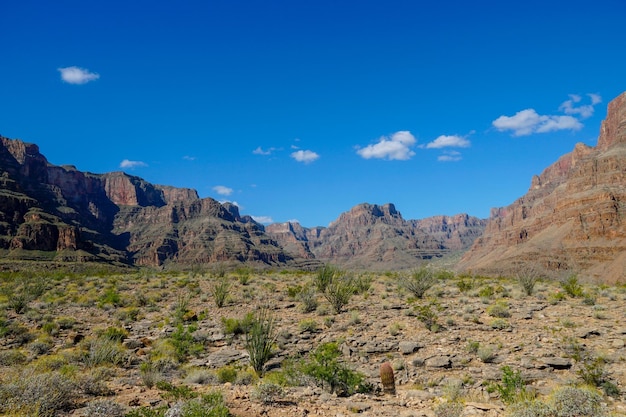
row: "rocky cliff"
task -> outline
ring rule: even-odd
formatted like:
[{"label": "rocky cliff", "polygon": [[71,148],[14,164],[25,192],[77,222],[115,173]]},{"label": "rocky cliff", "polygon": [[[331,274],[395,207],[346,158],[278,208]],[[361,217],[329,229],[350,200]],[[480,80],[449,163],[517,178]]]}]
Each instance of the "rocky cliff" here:
[{"label": "rocky cliff", "polygon": [[299,256],[312,258],[349,268],[379,270],[414,267],[425,260],[442,256],[467,249],[476,237],[480,235],[485,225],[485,221],[465,215],[450,216],[438,216],[421,220],[404,220],[393,204],[378,205],[370,204],[359,204],[343,214],[326,228],[319,227],[311,229],[305,228],[296,223],[284,223],[271,225],[266,228],[267,233],[280,243],[288,252]]},{"label": "rocky cliff", "polygon": [[493,209],[483,236],[477,240],[458,265],[460,269],[489,273],[508,273],[530,267],[543,269],[557,273],[580,273],[583,277],[608,282],[624,281],[626,277],[626,206],[626,92],[609,103],[606,120],[602,123],[597,146],[593,147],[578,143],[572,152],[562,157],[538,176],[533,177],[528,193],[507,207]]},{"label": "rocky cliff", "polygon": [[263,232],[263,227],[248,217],[241,217],[236,207],[231,205],[224,206],[212,199],[200,199],[195,190],[150,184],[143,179],[120,172],[101,174],[82,173],[72,166],[56,166],[49,164],[36,145],[0,137],[0,257],[11,258],[102,261],[157,266],[170,262],[201,263],[217,261],[256,261],[271,264],[281,264],[291,258]]}]

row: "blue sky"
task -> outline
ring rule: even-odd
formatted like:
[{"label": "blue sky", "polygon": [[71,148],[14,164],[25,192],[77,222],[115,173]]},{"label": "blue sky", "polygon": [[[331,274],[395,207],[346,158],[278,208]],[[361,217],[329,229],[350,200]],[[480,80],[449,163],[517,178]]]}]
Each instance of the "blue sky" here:
[{"label": "blue sky", "polygon": [[595,145],[607,103],[626,89],[626,4],[623,0],[513,1],[255,1],[21,1],[1,2],[0,135],[36,143],[53,165],[73,164],[80,170],[98,173],[121,170],[155,183],[197,189],[200,196],[238,203],[241,212],[265,222],[299,221],[305,226],[326,225],[358,203],[392,203],[408,220],[463,212],[486,218],[491,208],[508,205],[526,192],[533,177],[580,142]]}]

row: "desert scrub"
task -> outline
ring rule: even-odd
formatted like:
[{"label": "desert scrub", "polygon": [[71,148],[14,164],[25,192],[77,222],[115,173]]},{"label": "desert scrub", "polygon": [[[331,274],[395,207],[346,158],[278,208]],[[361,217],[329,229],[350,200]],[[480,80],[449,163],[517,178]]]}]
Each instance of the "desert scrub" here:
[{"label": "desert scrub", "polygon": [[301,333],[307,333],[305,332],[313,333],[317,332],[319,329],[319,324],[316,320],[312,319],[304,319],[299,322],[298,327]]},{"label": "desert scrub", "polygon": [[338,269],[330,265],[325,265],[317,271],[314,277],[314,284],[320,293],[325,293],[327,286],[331,283],[335,276],[341,272]]},{"label": "desert scrub", "polygon": [[461,403],[454,401],[450,401],[448,402],[440,403],[433,409],[435,417],[459,417],[463,414],[464,407]]},{"label": "desert scrub", "polygon": [[425,326],[429,330],[433,332],[437,332],[441,330],[441,326],[438,321],[439,321],[438,313],[443,310],[440,304],[434,300],[430,300],[428,303],[417,305],[414,308],[417,317]]},{"label": "desert scrub", "polygon": [[276,338],[275,322],[274,318],[266,308],[262,308],[255,313],[245,336],[245,347],[249,355],[251,365],[259,377],[263,374],[264,366],[271,357],[271,350]]},{"label": "desert scrub", "polygon": [[580,297],[584,296],[584,290],[581,284],[579,283],[577,275],[573,274],[566,278],[561,281],[560,284],[562,288],[566,294],[573,298]]},{"label": "desert scrub", "polygon": [[248,267],[243,266],[235,269],[235,273],[241,285],[245,286],[249,284],[251,277],[252,270]]},{"label": "desert scrub", "polygon": [[349,368],[339,360],[341,353],[337,344],[333,342],[320,344],[309,356],[308,359],[302,366],[301,371],[306,375],[312,378],[321,386],[326,389],[331,393],[335,393],[339,396],[349,396],[357,392],[369,392],[372,388],[366,381],[364,375]]},{"label": "desert scrub", "polygon": [[86,351],[83,357],[83,361],[87,367],[94,367],[107,364],[114,365],[119,365],[123,360],[125,355],[125,351],[120,342],[109,338],[105,336],[100,336],[95,338],[87,339],[84,344],[86,347]]},{"label": "desert scrub", "polygon": [[265,405],[270,405],[275,403],[279,401],[284,395],[284,390],[282,386],[276,383],[270,382],[261,382],[255,386],[250,395],[250,397],[253,401],[258,402]]},{"label": "desert scrub", "polygon": [[28,368],[15,375],[4,374],[0,386],[0,412],[9,415],[28,415],[44,417],[55,417],[59,411],[66,411],[71,409],[77,397],[75,385],[69,378],[57,372],[40,373]]},{"label": "desert scrub", "polygon": [[500,318],[507,318],[511,316],[509,309],[509,306],[507,302],[503,300],[498,300],[497,302],[487,307],[486,311],[488,315],[493,317]]},{"label": "desert scrub", "polygon": [[303,313],[308,313],[312,312],[316,310],[318,306],[317,294],[314,287],[310,285],[305,285],[297,294],[297,298],[301,303],[301,309]]},{"label": "desert scrub", "polygon": [[177,360],[181,363],[185,362],[190,355],[198,356],[202,352],[204,348],[203,344],[195,342],[193,334],[198,328],[194,325],[186,326],[182,324],[178,324],[175,331],[171,333],[168,339],[169,342],[174,348]]},{"label": "desert scrub", "polygon": [[434,273],[430,268],[422,267],[411,272],[408,276],[404,275],[400,280],[400,286],[411,293],[415,297],[419,299],[423,298],[424,294],[436,283],[436,278]]},{"label": "desert scrub", "polygon": [[500,400],[506,404],[511,404],[522,400],[523,399],[529,399],[529,395],[526,390],[524,382],[520,372],[512,370],[509,366],[503,366],[501,369],[502,373],[501,382],[496,384],[494,386],[500,395]]},{"label": "desert scrub", "polygon": [[225,366],[216,370],[216,374],[217,378],[220,383],[234,383],[237,378],[238,373],[237,369],[232,366]]},{"label": "desert scrub", "polygon": [[515,279],[521,287],[524,294],[530,296],[534,293],[535,287],[539,279],[539,273],[531,267],[530,269],[519,272],[515,275]]},{"label": "desert scrub", "polygon": [[550,398],[550,405],[556,417],[598,417],[605,414],[602,412],[601,403],[602,398],[598,392],[589,388],[581,388],[568,386],[559,389],[552,394]]},{"label": "desert scrub", "polygon": [[230,283],[226,277],[222,277],[215,279],[211,287],[211,293],[214,299],[215,304],[219,309],[226,305],[227,302],[230,295]]},{"label": "desert scrub", "polygon": [[350,300],[355,291],[353,276],[343,271],[335,274],[332,279],[325,288],[324,296],[331,306],[336,314],[341,313]]},{"label": "desert scrub", "polygon": [[126,411],[125,407],[118,403],[112,400],[106,399],[100,399],[93,401],[89,402],[85,408],[85,415],[88,417],[124,417]]}]

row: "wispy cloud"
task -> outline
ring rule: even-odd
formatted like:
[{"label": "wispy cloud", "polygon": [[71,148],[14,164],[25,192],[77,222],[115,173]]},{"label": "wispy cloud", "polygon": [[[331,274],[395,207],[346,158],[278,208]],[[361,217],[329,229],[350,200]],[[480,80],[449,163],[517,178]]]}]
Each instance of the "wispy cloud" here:
[{"label": "wispy cloud", "polygon": [[539,115],[533,108],[520,111],[513,116],[501,116],[492,122],[493,126],[500,131],[512,131],[514,136],[524,136],[536,133],[544,133],[561,130],[578,130],[583,127],[582,123],[576,118],[572,116],[550,115]]},{"label": "wispy cloud", "polygon": [[399,160],[407,160],[416,154],[410,148],[415,145],[416,141],[415,137],[408,131],[399,131],[388,137],[384,136],[376,143],[357,150],[357,154],[358,154],[365,159],[378,158],[376,159]]},{"label": "wispy cloud", "polygon": [[444,153],[443,154],[439,156],[437,160],[441,162],[453,162],[460,161],[462,158],[461,153],[457,151],[444,151]]},{"label": "wispy cloud", "polygon": [[126,159],[125,159],[120,163],[119,167],[125,169],[132,169],[141,167],[145,167],[149,166],[144,162],[140,161],[134,161]]},{"label": "wispy cloud", "polygon": [[438,149],[448,147],[458,147],[465,148],[470,146],[470,141],[464,137],[457,135],[441,135],[433,141],[424,146],[428,149]]},{"label": "wispy cloud", "polygon": [[182,157],[184,158],[182,159],[189,161],[195,161],[197,158],[193,156],[186,155]]},{"label": "wispy cloud", "polygon": [[263,224],[268,224],[273,223],[273,221],[272,217],[268,216],[256,216],[252,215],[251,217],[257,222]]},{"label": "wispy cloud", "polygon": [[272,147],[271,147],[266,150],[263,150],[260,146],[251,152],[254,154],[259,155],[270,155],[276,149]]},{"label": "wispy cloud", "polygon": [[233,189],[222,185],[217,185],[211,188],[218,194],[224,196],[228,196],[232,194],[233,193]]},{"label": "wispy cloud", "polygon": [[569,94],[570,99],[565,101],[559,106],[559,110],[560,110],[567,114],[578,114],[582,119],[587,118],[593,115],[595,108],[593,107],[601,102],[601,97],[596,94],[587,94],[588,97],[590,97],[591,104],[583,105],[576,105],[582,101],[582,96],[574,94]]},{"label": "wispy cloud", "polygon": [[294,159],[299,162],[302,162],[306,164],[313,162],[318,159],[319,159],[320,156],[315,152],[308,150],[300,150],[293,152],[290,156]]},{"label": "wispy cloud", "polygon": [[76,84],[78,85],[83,84],[99,79],[100,75],[97,73],[92,72],[86,69],[74,66],[59,68],[57,69],[61,74],[61,79],[65,82],[71,84]]}]

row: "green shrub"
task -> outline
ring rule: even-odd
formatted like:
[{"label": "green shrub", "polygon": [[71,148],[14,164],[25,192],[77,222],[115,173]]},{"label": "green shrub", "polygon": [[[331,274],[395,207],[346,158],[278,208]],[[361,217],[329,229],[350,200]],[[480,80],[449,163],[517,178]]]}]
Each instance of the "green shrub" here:
[{"label": "green shrub", "polygon": [[215,303],[218,308],[222,308],[228,300],[230,293],[230,284],[227,278],[223,277],[215,280],[211,288],[211,292],[214,298]]},{"label": "green shrub", "polygon": [[349,302],[355,290],[352,276],[342,271],[334,275],[333,279],[328,284],[325,289],[324,296],[337,314],[341,313]]},{"label": "green shrub", "polygon": [[124,350],[121,344],[117,341],[112,340],[106,337],[96,337],[98,338],[91,339],[86,342],[87,346],[87,351],[83,361],[87,366],[92,367],[109,364],[116,365],[120,364],[122,362],[124,355]]},{"label": "green shrub", "polygon": [[120,342],[124,340],[124,339],[128,337],[128,330],[119,327],[111,326],[105,329],[105,330],[97,332],[98,336],[114,341]]},{"label": "green shrub", "polygon": [[584,291],[582,285],[579,284],[578,278],[574,273],[568,277],[560,282],[560,284],[564,291],[572,298],[581,297],[584,295]]},{"label": "green shrub", "polygon": [[464,408],[463,404],[455,401],[446,402],[439,404],[433,409],[435,417],[459,417],[462,415]]},{"label": "green shrub", "polygon": [[298,300],[302,303],[302,310],[304,313],[308,313],[312,312],[316,310],[318,306],[317,294],[315,290],[311,285],[307,285],[299,292],[297,296]]},{"label": "green shrub", "polygon": [[549,405],[537,400],[525,400],[512,404],[507,410],[507,416],[512,417],[556,417],[552,409]]},{"label": "green shrub", "polygon": [[318,331],[319,329],[319,324],[316,320],[312,319],[305,319],[300,321],[298,326],[300,331],[300,332],[304,333],[305,332],[309,332],[313,333]]},{"label": "green shrub", "polygon": [[238,371],[234,367],[230,366],[226,366],[219,368],[216,372],[217,378],[220,383],[234,383],[237,377]]},{"label": "green shrub", "polygon": [[340,273],[336,268],[330,265],[325,265],[319,269],[314,277],[314,283],[319,292],[325,293],[327,287],[333,280],[336,274]]},{"label": "green shrub", "polygon": [[518,401],[527,395],[525,385],[520,372],[518,371],[514,371],[508,366],[504,366],[501,368],[502,372],[502,376],[501,383],[498,383],[494,386],[500,395],[500,399],[506,404],[510,404]]},{"label": "green shrub", "polygon": [[486,311],[489,316],[500,318],[506,318],[511,316],[509,309],[509,306],[507,302],[503,300],[500,300],[486,308]]},{"label": "green shrub", "polygon": [[442,309],[440,305],[434,300],[430,300],[428,303],[414,306],[414,309],[416,313],[418,319],[423,323],[427,329],[433,332],[437,332],[442,329],[439,323],[438,324],[439,319],[438,314]]},{"label": "green shrub", "polygon": [[156,364],[151,361],[147,361],[140,364],[139,370],[141,379],[145,386],[150,389],[163,379],[163,374]]},{"label": "green shrub", "polygon": [[226,318],[222,317],[221,320],[223,329],[225,334],[230,335],[238,335],[245,334],[248,330],[252,322],[254,317],[253,313],[248,313],[242,318],[244,319]]},{"label": "green shrub", "polygon": [[332,393],[342,396],[348,396],[358,392],[366,392],[371,391],[371,386],[366,383],[364,374],[351,370],[337,359],[342,355],[337,344],[332,342],[319,345],[318,348],[309,355],[308,361],[303,364],[302,368],[302,372],[306,375],[313,378],[318,384],[326,388]]},{"label": "green shrub", "polygon": [[186,361],[188,356],[191,355],[198,356],[203,351],[204,347],[201,343],[197,343],[194,339],[193,334],[197,328],[193,325],[185,326],[182,324],[178,324],[175,331],[171,333],[168,340],[175,350],[177,360],[182,363]]},{"label": "green shrub", "polygon": [[254,316],[246,335],[245,347],[249,355],[251,364],[258,376],[262,375],[265,365],[271,357],[271,349],[276,337],[274,317],[265,308],[258,311]]},{"label": "green shrub", "polygon": [[243,267],[239,267],[234,271],[237,276],[240,283],[240,284],[244,286],[249,284],[252,270],[248,267],[242,266]]},{"label": "green shrub", "polygon": [[432,270],[426,267],[422,267],[416,270],[415,270],[408,276],[403,276],[400,281],[400,285],[414,296],[419,299],[423,298],[425,292],[433,286],[436,282],[435,276]]},{"label": "green shrub", "polygon": [[551,404],[555,417],[597,417],[602,415],[601,404],[602,399],[598,392],[587,388],[579,388],[570,386],[566,386],[553,393],[551,397]]},{"label": "green shrub", "polygon": [[539,277],[537,271],[530,269],[516,274],[516,280],[520,285],[523,291],[527,296],[531,296],[534,292],[535,287]]}]

